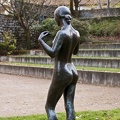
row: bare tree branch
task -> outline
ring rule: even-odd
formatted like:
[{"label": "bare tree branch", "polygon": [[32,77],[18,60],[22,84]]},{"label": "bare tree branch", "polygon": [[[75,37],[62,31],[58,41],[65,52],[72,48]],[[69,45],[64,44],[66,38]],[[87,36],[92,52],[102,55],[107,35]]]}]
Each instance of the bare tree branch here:
[{"label": "bare tree branch", "polygon": [[29,48],[30,44],[30,27],[32,24],[41,13],[44,3],[48,0],[10,0],[9,5],[10,3],[11,11],[7,10],[7,8],[3,5],[8,2],[8,0],[4,0],[4,4],[2,4],[0,3],[6,11],[7,11],[13,15],[20,24],[20,25],[23,29],[26,35],[27,47],[29,50],[30,46]]},{"label": "bare tree branch", "polygon": [[[0,4],[3,8],[3,9],[9,13],[9,14],[13,14],[13,12],[6,7],[7,4],[9,4],[8,0],[4,0],[3,2],[0,2]],[[6,4],[6,5],[5,5],[5,4]]]},{"label": "bare tree branch", "polygon": [[102,8],[101,0],[97,0],[97,3],[100,8],[101,10]]}]

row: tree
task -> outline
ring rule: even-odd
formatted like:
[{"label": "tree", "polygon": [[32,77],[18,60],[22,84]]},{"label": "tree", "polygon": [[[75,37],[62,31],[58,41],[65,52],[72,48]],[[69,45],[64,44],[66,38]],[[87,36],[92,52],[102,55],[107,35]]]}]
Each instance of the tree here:
[{"label": "tree", "polygon": [[107,6],[108,12],[107,13],[109,17],[110,14],[110,0],[107,0]]},{"label": "tree", "polygon": [[[78,17],[79,15],[79,9],[78,11],[79,3],[82,1],[80,0],[70,0],[70,9],[73,16]],[[75,7],[75,11],[74,9]]]},{"label": "tree", "polygon": [[[47,0],[2,0],[0,3],[1,6],[10,14],[16,18],[16,21],[17,19],[20,25],[22,29],[23,28],[24,31],[26,36],[26,42],[27,40],[26,44],[27,42],[26,47],[28,49],[30,49],[31,44],[30,37],[30,27],[35,20],[41,13],[43,6],[46,1]],[[10,7],[10,9],[9,9],[4,6],[6,4],[8,4]]]},{"label": "tree", "polygon": [[73,5],[73,0],[70,0],[70,9],[72,16],[74,14]]},{"label": "tree", "polygon": [[75,17],[78,17],[79,15],[79,9],[78,11],[79,3],[82,1],[80,0],[74,0],[75,10]]},{"label": "tree", "polygon": [[101,0],[97,0],[97,1],[98,6],[101,10],[102,8]]}]

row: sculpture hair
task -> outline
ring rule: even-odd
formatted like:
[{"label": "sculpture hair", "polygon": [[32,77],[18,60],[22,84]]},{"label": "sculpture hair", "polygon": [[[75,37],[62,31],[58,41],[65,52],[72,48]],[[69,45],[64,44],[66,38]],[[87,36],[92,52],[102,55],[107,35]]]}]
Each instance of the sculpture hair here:
[{"label": "sculpture hair", "polygon": [[72,17],[71,18],[71,13],[69,9],[65,6],[61,6],[57,8],[54,13],[54,17],[57,21],[59,19],[65,18],[67,22],[70,22]]}]

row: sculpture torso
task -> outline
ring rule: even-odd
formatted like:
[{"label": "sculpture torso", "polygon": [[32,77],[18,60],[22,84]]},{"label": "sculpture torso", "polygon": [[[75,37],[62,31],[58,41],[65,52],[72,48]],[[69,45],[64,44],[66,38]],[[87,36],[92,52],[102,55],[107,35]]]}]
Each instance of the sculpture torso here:
[{"label": "sculpture torso", "polygon": [[[65,28],[61,28],[63,29],[59,31],[58,32],[53,43],[53,47],[55,47],[55,45],[60,44],[61,44],[61,46],[55,57],[55,65],[54,74],[55,78],[57,78],[58,80],[58,78],[62,80],[69,80],[69,82],[68,81],[65,81],[69,83],[70,81],[71,83],[71,80],[69,79],[65,79],[62,77],[73,77],[73,71],[75,75],[77,75],[77,71],[73,63],[71,63],[71,59],[72,55],[73,54],[76,47],[79,43],[79,35],[78,31],[77,31],[70,25]],[[63,37],[60,37],[61,36]]]},{"label": "sculpture torso", "polygon": [[[56,38],[53,43],[53,48],[54,46],[55,45],[60,43],[59,42],[62,44],[58,52],[55,57],[55,63],[58,62],[60,62],[64,64],[67,63],[71,63],[71,58],[75,48],[79,42],[78,37],[79,39],[79,33],[70,25],[68,26],[66,26],[68,27],[64,29],[64,28],[58,32],[55,38]],[[57,38],[58,36],[59,33],[62,37],[62,39]],[[56,43],[57,41],[58,43]]]}]

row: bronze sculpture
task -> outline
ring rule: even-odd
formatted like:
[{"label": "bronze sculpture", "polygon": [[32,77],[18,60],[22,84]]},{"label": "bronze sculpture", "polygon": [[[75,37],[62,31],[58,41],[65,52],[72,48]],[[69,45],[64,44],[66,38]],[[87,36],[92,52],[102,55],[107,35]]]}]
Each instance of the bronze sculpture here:
[{"label": "bronze sculpture", "polygon": [[52,47],[48,46],[43,40],[42,38],[48,35],[49,33],[48,31],[42,32],[39,37],[38,40],[40,44],[47,54],[51,57],[55,57],[54,73],[53,74],[52,82],[50,86],[49,90],[45,107],[47,113],[48,119],[49,120],[58,120],[55,111],[55,107],[62,94],[64,95],[64,101],[66,112],[66,119],[69,120],[75,120],[74,103],[74,99],[76,84],[78,79],[78,75],[77,71],[75,67],[71,61],[72,54],[77,54],[77,53],[79,49],[79,36],[80,38],[79,32],[74,29],[71,25],[70,22],[72,17],[71,16],[70,10],[66,7],[65,6],[61,6],[57,8],[54,13],[54,17],[59,27],[60,25],[61,29],[61,30],[58,31],[55,38],[54,39]]}]

